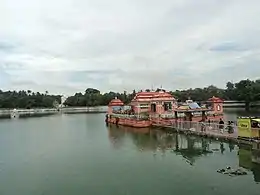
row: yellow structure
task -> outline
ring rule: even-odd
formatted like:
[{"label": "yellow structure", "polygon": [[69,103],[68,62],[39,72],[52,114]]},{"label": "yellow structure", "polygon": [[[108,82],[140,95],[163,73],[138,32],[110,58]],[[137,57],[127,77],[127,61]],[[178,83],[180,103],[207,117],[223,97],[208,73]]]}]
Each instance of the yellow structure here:
[{"label": "yellow structure", "polygon": [[259,139],[260,137],[260,117],[238,117],[238,137],[240,138],[255,139]]}]

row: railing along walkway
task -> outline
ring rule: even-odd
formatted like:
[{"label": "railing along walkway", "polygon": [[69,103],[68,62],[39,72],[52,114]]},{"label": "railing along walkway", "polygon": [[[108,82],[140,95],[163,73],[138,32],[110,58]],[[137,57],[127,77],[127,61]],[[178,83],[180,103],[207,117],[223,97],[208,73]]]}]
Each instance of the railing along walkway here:
[{"label": "railing along walkway", "polygon": [[162,127],[166,127],[173,128],[177,131],[181,131],[187,133],[205,136],[228,139],[233,140],[238,139],[237,126],[233,125],[229,125],[223,124],[225,125],[220,125],[216,123],[206,123],[200,122],[180,121],[173,121],[167,122],[159,121],[152,124],[155,126]]}]

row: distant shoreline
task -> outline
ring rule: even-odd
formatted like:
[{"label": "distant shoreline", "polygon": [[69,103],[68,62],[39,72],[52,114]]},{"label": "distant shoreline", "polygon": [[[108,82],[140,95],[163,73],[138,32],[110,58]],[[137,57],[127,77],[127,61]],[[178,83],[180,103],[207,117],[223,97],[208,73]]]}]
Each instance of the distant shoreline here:
[{"label": "distant shoreline", "polygon": [[59,114],[66,114],[85,113],[106,113],[107,111],[107,107],[103,107],[97,106],[99,107],[75,107],[55,108],[43,108],[37,109],[0,109],[0,118],[15,118],[32,117],[52,115]]}]

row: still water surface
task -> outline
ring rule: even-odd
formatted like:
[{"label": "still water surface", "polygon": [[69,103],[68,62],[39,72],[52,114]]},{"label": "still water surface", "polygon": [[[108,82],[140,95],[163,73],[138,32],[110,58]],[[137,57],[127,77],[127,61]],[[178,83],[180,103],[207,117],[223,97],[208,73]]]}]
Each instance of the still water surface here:
[{"label": "still water surface", "polygon": [[[152,130],[147,129],[139,130],[125,127],[105,126],[104,121],[104,114],[77,114],[73,115],[60,115],[48,117],[13,120],[0,120],[0,195],[131,195],[170,195],[174,194],[225,195],[260,195],[260,166],[251,162],[252,156],[249,149],[231,144],[204,139],[168,133],[154,129]],[[235,177],[221,174],[215,171],[228,166],[236,168],[240,166],[248,168],[248,175]]]}]

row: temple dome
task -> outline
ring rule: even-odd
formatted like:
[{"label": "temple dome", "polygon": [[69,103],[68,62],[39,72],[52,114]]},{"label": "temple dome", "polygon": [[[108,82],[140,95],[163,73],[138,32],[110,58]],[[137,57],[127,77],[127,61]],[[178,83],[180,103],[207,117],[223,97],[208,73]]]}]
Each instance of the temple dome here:
[{"label": "temple dome", "polygon": [[223,103],[223,100],[220,98],[213,96],[213,97],[208,99],[208,101],[218,103]]},{"label": "temple dome", "polygon": [[109,103],[109,106],[124,106],[124,104],[120,99],[114,98],[116,99],[112,99]]}]

